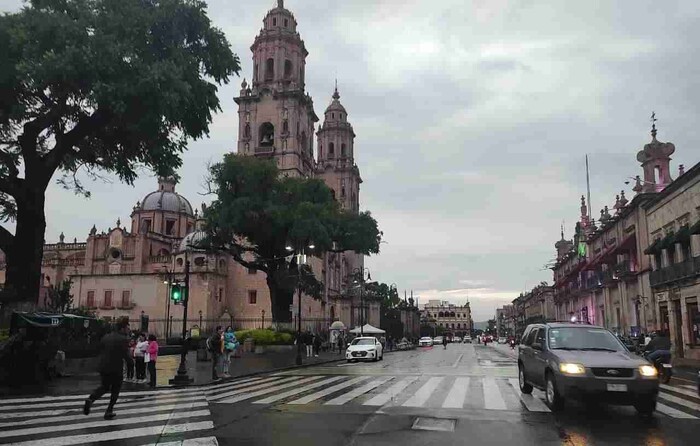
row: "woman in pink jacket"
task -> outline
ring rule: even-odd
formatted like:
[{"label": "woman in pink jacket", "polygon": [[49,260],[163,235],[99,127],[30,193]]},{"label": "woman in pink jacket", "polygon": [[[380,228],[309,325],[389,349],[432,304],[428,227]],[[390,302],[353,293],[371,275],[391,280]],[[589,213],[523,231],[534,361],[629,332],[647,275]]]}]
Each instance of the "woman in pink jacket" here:
[{"label": "woman in pink jacket", "polygon": [[147,351],[149,355],[149,360],[147,366],[149,374],[150,382],[150,387],[155,388],[156,386],[156,361],[157,359],[159,346],[155,335],[151,334],[148,338],[149,341]]}]

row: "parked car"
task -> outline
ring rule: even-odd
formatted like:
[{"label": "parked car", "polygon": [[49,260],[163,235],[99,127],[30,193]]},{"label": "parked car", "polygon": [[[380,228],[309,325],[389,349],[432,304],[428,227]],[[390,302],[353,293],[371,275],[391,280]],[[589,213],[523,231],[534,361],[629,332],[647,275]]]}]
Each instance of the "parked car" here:
[{"label": "parked car", "polygon": [[346,358],[349,363],[357,360],[371,360],[375,361],[383,359],[383,348],[381,342],[375,337],[356,337],[349,345],[346,351]]},{"label": "parked car", "polygon": [[458,343],[462,342],[462,338],[459,336],[455,336],[453,337],[451,342]]},{"label": "parked car", "polygon": [[656,368],[647,361],[628,351],[619,339],[611,332],[603,327],[568,323],[532,324],[526,328],[519,350],[518,371],[520,390],[526,394],[531,393],[534,387],[544,390],[546,403],[553,411],[563,408],[566,399],[591,400],[613,404],[632,404],[640,414],[649,415],[655,411],[659,385]]},{"label": "parked car", "polygon": [[419,341],[419,346],[433,346],[433,339],[430,337],[421,337]]},{"label": "parked car", "polygon": [[436,345],[442,345],[443,341],[443,336],[438,336],[434,338],[433,339],[433,344]]},{"label": "parked car", "polygon": [[472,338],[467,336],[466,335],[463,339],[463,343],[472,343]]},{"label": "parked car", "polygon": [[499,337],[497,342],[499,343],[497,344],[505,344],[507,343],[507,339],[504,337]]}]

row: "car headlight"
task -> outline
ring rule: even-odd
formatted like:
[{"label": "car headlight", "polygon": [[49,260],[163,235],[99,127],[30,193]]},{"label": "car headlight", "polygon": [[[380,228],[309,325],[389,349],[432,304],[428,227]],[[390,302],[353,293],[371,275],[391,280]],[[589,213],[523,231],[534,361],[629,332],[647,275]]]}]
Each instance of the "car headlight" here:
[{"label": "car headlight", "polygon": [[373,348],[371,348],[366,351],[370,352],[373,352],[377,349]]},{"label": "car headlight", "polygon": [[639,371],[642,376],[647,377],[655,377],[659,374],[658,373],[657,369],[653,366],[649,365],[643,365],[639,367]]},{"label": "car headlight", "polygon": [[579,375],[585,373],[585,368],[583,365],[574,363],[559,363],[559,369],[561,373],[572,375]]}]

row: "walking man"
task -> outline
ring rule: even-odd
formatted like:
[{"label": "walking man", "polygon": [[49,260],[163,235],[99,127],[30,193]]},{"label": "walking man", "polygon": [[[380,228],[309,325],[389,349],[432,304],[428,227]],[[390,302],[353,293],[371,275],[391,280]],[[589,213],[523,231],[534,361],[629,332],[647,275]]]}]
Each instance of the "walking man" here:
[{"label": "walking man", "polygon": [[212,356],[212,380],[219,380],[219,375],[218,373],[221,367],[222,356],[223,352],[223,341],[222,337],[223,333],[223,330],[221,326],[217,326],[215,332],[208,341],[209,343],[208,348]]},{"label": "walking man", "polygon": [[103,395],[107,392],[111,392],[110,401],[107,407],[104,417],[107,421],[113,419],[116,415],[114,412],[114,407],[118,399],[123,379],[123,373],[124,361],[129,361],[129,346],[127,336],[129,329],[128,317],[121,317],[117,321],[113,331],[102,338],[101,343],[101,350],[99,358],[98,368],[101,378],[101,385],[89,396],[84,405],[84,414],[89,415],[92,404]]}]

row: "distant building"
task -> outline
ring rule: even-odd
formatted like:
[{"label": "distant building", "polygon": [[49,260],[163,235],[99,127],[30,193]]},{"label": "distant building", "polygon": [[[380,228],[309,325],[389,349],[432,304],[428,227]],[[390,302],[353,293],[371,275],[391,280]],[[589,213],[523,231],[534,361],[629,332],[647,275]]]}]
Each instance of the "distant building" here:
[{"label": "distant building", "polygon": [[436,327],[441,327],[446,331],[459,336],[470,335],[473,328],[473,324],[469,301],[463,305],[452,304],[447,301],[433,300],[429,300],[423,307],[421,311],[421,319],[428,325]]},{"label": "distant building", "polygon": [[546,283],[542,283],[528,292],[520,294],[517,298],[512,301],[512,313],[511,318],[514,322],[514,329],[516,337],[522,335],[526,326],[530,324],[537,323],[548,322],[557,320],[554,307],[554,295],[553,288]]}]

